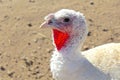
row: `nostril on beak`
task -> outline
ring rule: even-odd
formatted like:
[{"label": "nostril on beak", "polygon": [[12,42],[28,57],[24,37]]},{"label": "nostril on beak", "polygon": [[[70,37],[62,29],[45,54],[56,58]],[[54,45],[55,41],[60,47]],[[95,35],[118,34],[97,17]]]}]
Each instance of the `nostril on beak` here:
[{"label": "nostril on beak", "polygon": [[49,24],[53,23],[52,20],[49,20],[48,23]]}]

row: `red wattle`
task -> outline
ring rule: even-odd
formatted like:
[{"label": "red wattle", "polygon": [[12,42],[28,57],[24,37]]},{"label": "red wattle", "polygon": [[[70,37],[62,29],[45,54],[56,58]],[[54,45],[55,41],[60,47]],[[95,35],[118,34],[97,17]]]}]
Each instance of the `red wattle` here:
[{"label": "red wattle", "polygon": [[55,29],[53,29],[53,32],[54,42],[58,50],[59,50],[64,46],[66,42],[69,37],[68,33],[65,33]]}]

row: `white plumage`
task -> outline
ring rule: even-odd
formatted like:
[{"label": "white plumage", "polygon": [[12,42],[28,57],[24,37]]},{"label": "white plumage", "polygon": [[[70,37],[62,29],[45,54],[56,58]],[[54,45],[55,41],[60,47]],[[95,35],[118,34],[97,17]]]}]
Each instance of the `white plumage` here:
[{"label": "white plumage", "polygon": [[108,74],[110,74],[110,76],[113,76],[111,77],[117,80],[120,80],[120,43],[107,43],[109,44],[105,44],[94,48],[83,52],[82,53],[92,64],[96,66],[104,72]]},{"label": "white plumage", "polygon": [[85,19],[83,15],[79,12],[74,11],[74,10],[63,9],[55,13],[50,14],[44,18],[46,21],[40,26],[47,26],[52,28],[53,30],[53,42],[55,47],[55,51],[54,51],[51,59],[51,63],[50,65],[53,76],[56,80],[120,80],[120,43],[113,43],[104,45],[91,49],[87,51],[81,52],[80,49],[81,48],[86,36],[88,32]]}]

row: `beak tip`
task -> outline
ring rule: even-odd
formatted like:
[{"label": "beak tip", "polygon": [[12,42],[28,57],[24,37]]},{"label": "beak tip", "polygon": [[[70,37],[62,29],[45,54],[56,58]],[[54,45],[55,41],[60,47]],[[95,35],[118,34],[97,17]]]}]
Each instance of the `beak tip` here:
[{"label": "beak tip", "polygon": [[40,28],[42,28],[42,24],[41,23]]},{"label": "beak tip", "polygon": [[47,26],[47,22],[43,22],[40,26],[40,28]]}]

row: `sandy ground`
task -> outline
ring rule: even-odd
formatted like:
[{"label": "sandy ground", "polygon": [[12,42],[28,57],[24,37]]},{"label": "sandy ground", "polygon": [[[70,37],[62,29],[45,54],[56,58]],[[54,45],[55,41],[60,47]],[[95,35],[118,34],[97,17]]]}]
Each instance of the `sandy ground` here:
[{"label": "sandy ground", "polygon": [[105,43],[114,42],[120,42],[120,0],[69,0],[0,0],[0,80],[53,80],[51,74],[49,67],[49,61],[52,54],[53,47],[51,41],[52,43],[51,36],[51,31],[48,29],[40,29],[39,26],[43,21],[44,16],[48,14],[49,13],[54,12],[60,9],[65,8],[73,9],[82,12],[86,17],[89,29],[89,34],[85,43],[82,50],[86,50]]}]

